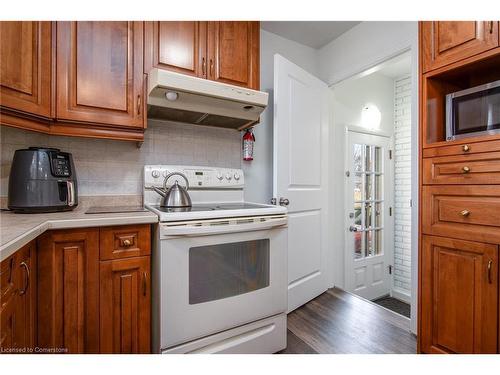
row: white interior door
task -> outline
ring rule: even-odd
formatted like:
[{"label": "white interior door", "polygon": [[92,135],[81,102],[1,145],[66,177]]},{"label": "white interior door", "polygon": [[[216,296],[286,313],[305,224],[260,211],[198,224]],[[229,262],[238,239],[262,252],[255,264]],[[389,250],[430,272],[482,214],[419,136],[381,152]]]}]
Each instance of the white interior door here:
[{"label": "white interior door", "polygon": [[393,222],[392,211],[393,191],[391,159],[389,159],[390,137],[347,131],[346,158],[346,186],[345,209],[346,225],[345,284],[346,290],[371,300],[390,293],[392,282],[391,272],[393,259]]},{"label": "white interior door", "polygon": [[329,285],[327,261],[327,217],[328,197],[327,193],[328,173],[328,129],[329,117],[328,104],[329,90],[326,84],[299,67],[279,55],[275,55],[274,60],[274,195],[281,204],[288,207],[288,312],[293,310],[325,291]]}]

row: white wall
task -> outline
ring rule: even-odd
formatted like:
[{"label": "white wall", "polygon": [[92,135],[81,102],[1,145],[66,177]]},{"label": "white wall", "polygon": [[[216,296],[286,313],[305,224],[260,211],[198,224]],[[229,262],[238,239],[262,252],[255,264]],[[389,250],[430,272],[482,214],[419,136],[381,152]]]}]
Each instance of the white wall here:
[{"label": "white wall", "polygon": [[[412,192],[413,207],[418,207],[418,90],[418,22],[362,22],[319,50],[319,77],[329,84],[337,83],[349,77],[354,76],[406,51],[411,49],[411,83],[412,87],[411,104],[412,148],[411,152]],[[343,130],[338,127],[331,132],[331,178],[330,182],[332,199],[330,205],[330,212],[335,212],[341,203],[342,196],[338,192],[343,184],[343,160],[337,157],[339,151],[336,146],[338,141],[344,137]],[[411,328],[412,332],[416,332],[416,328],[418,245],[417,241],[412,242],[412,311]],[[343,221],[332,219],[331,243],[336,247],[338,239],[343,238]],[[412,212],[412,237],[417,239],[418,229],[418,213],[415,208]],[[335,272],[335,279],[339,280],[338,273],[343,265],[336,262],[334,266]]]},{"label": "white wall", "polygon": [[261,116],[261,122],[254,129],[256,140],[254,152],[254,160],[247,162],[243,161],[242,165],[245,175],[245,200],[263,203],[269,203],[273,193],[273,80],[274,54],[278,53],[314,75],[318,74],[317,50],[284,38],[261,29],[260,40],[260,89],[270,94],[268,107]]},{"label": "white wall", "polygon": [[329,84],[335,83],[366,70],[390,58],[399,54],[413,45],[417,46],[417,22],[410,22],[369,21],[362,22],[319,50],[319,77]]},{"label": "white wall", "polygon": [[363,127],[361,119],[362,108],[367,104],[375,106],[378,108],[381,114],[380,131],[387,134],[392,134],[394,129],[393,115],[394,113],[394,79],[378,73],[375,73],[364,77],[341,82],[334,87],[334,102],[333,115],[335,124],[352,125]]},{"label": "white wall", "polygon": [[345,132],[345,126],[364,128],[361,118],[361,110],[366,104],[370,103],[378,108],[381,114],[381,121],[379,130],[367,129],[377,133],[392,136],[394,129],[394,80],[381,74],[376,73],[360,78],[355,78],[344,81],[333,87],[332,115],[333,119],[332,130],[333,136],[330,141],[331,161],[331,172],[333,176],[330,181],[330,197],[332,202],[330,208],[332,227],[331,233],[332,237],[330,242],[334,253],[334,285],[342,288],[344,287],[345,233],[344,223],[345,215],[344,207],[345,203],[345,143],[346,139]]},{"label": "white wall", "polygon": [[404,76],[395,80],[395,96],[394,121],[395,125],[394,138],[394,147],[395,181],[394,185],[395,197],[394,220],[394,282],[392,294],[395,297],[410,303],[411,289],[411,243],[412,239],[411,228],[411,208],[410,204],[411,196],[411,86],[411,76]]}]

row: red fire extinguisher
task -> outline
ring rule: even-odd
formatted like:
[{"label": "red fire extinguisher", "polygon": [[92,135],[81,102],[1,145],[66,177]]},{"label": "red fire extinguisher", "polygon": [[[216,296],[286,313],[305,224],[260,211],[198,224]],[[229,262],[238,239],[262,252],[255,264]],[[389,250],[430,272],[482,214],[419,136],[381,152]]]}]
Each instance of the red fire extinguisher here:
[{"label": "red fire extinguisher", "polygon": [[247,129],[244,135],[242,140],[243,160],[248,161],[254,160],[253,159],[254,145],[255,141],[255,137],[251,129]]}]

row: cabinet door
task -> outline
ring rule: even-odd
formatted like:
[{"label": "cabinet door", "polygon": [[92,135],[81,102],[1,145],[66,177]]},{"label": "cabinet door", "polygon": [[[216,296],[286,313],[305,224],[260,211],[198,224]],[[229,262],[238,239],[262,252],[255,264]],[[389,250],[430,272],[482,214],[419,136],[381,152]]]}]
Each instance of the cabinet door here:
[{"label": "cabinet door", "polygon": [[99,347],[99,248],[99,228],[95,229],[80,229],[46,232],[38,240],[37,258],[38,266],[38,308],[37,323],[38,339],[37,346],[44,348],[55,348],[58,352],[73,353],[99,353]]},{"label": "cabinet door", "polygon": [[219,21],[221,22],[209,22],[208,31],[208,54],[209,58],[208,79],[259,90],[259,31],[259,22]]},{"label": "cabinet door", "polygon": [[16,110],[40,116],[51,117],[51,22],[30,22],[10,21],[8,22],[0,22],[0,105]]},{"label": "cabinet door", "polygon": [[56,118],[62,120],[125,127],[144,128],[143,67],[143,22],[57,22],[57,103]]},{"label": "cabinet door", "polygon": [[184,74],[206,78],[207,65],[206,54],[207,41],[206,37],[207,29],[207,22],[187,21],[157,21],[153,22],[146,22],[145,27],[145,73],[149,73],[150,69],[154,67],[161,69],[169,70]]},{"label": "cabinet door", "polygon": [[151,296],[150,291],[150,256],[145,256],[118,260],[102,261],[100,267],[100,317],[101,321],[100,328],[101,353],[150,353],[150,316],[151,312],[150,303]]},{"label": "cabinet door", "polygon": [[423,62],[423,66],[424,72],[467,58],[496,47],[499,45],[499,35],[498,22],[494,21],[427,21],[421,23],[421,30]]},{"label": "cabinet door", "polygon": [[421,267],[421,327],[420,338],[422,351],[428,353],[497,353],[498,283],[498,249],[496,245],[429,236],[423,236]]},{"label": "cabinet door", "polygon": [[16,316],[15,327],[15,339],[17,347],[22,348],[33,348],[35,345],[35,331],[36,280],[35,254],[36,248],[35,242],[32,242],[25,246],[16,253],[16,277],[17,291],[15,312]]},{"label": "cabinet door", "polygon": [[15,308],[17,291],[16,290],[16,278],[15,273],[16,267],[14,254],[0,263],[0,350],[6,351],[15,347],[15,329],[16,323]]},{"label": "cabinet door", "polygon": [[31,242],[20,249],[14,254],[3,261],[0,266],[0,348],[4,350],[11,349],[17,353],[26,353],[28,348],[33,348],[35,344],[35,309],[36,295],[35,293],[36,281],[34,270],[35,242]]}]

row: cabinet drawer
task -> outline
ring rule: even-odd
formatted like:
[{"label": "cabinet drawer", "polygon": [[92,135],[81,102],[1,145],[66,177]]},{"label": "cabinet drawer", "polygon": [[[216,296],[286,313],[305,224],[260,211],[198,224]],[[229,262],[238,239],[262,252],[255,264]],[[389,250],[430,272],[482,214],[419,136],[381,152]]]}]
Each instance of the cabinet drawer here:
[{"label": "cabinet drawer", "polygon": [[491,141],[487,141],[471,143],[467,143],[453,144],[448,146],[444,146],[424,149],[423,152],[423,158],[442,156],[459,155],[466,155],[489,152],[500,152],[500,140],[493,140]]},{"label": "cabinet drawer", "polygon": [[149,255],[151,250],[151,231],[149,223],[144,225],[119,226],[115,227],[104,227],[100,229],[100,260],[108,260],[132,257],[138,256]]},{"label": "cabinet drawer", "polygon": [[451,156],[423,159],[423,184],[500,184],[500,152],[491,152],[478,154]]},{"label": "cabinet drawer", "polygon": [[455,238],[468,239],[489,243],[500,243],[500,186],[423,186],[422,202],[426,202],[422,206],[422,229],[423,233]]}]

